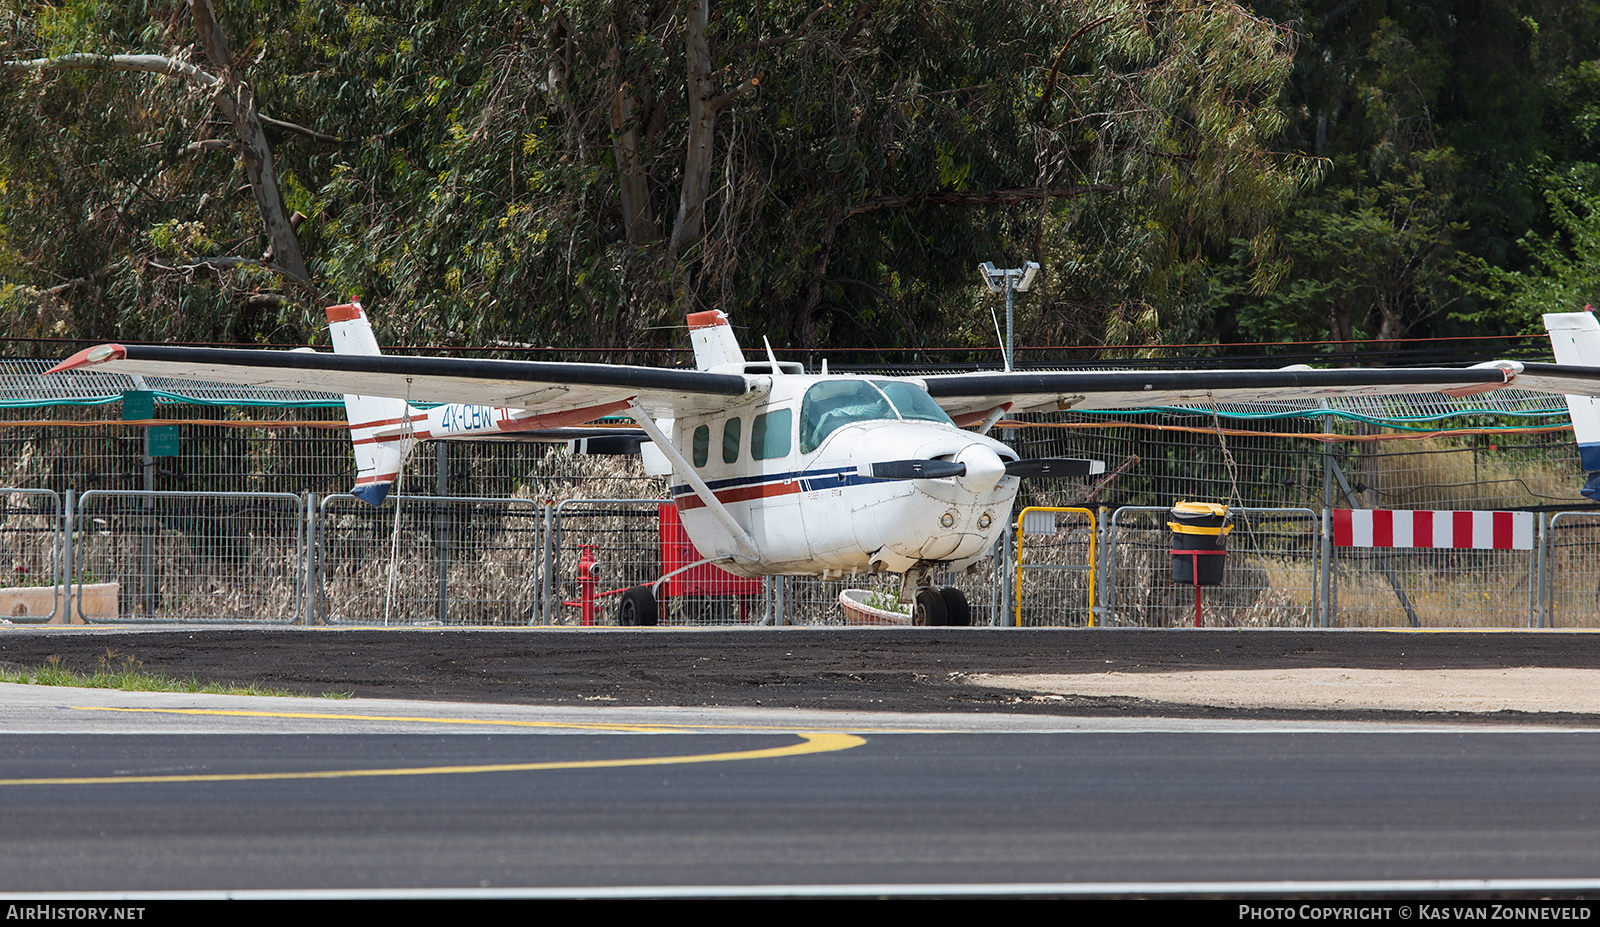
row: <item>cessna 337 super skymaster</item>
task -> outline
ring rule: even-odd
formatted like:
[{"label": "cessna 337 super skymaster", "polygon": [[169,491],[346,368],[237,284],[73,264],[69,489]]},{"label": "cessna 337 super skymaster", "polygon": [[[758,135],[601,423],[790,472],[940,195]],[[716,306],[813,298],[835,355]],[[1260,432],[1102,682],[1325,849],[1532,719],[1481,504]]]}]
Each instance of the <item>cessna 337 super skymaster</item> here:
[{"label": "cessna 337 super skymaster", "polygon": [[[1025,371],[896,377],[808,373],[798,363],[745,359],[724,312],[712,310],[687,316],[697,369],[382,355],[359,303],[328,308],[334,353],[105,344],[82,351],[49,372],[86,369],[282,388],[344,392],[358,468],[355,495],[380,505],[415,442],[427,439],[549,436],[550,431],[624,413],[650,438],[642,447],[648,473],[671,476],[670,491],[688,536],[707,560],[737,575],[838,575],[886,570],[902,574],[901,600],[915,602],[919,624],[967,623],[966,601],[958,590],[927,585],[933,565],[962,569],[988,554],[1009,520],[1022,477],[1086,475],[1104,468],[1097,462],[1065,459],[1027,460],[986,433],[1007,412],[1110,409],[1436,391],[1459,396],[1509,387],[1583,397],[1600,395],[1600,368],[1497,361],[1466,368],[1378,368],[1174,371]],[[626,591],[620,607],[624,623],[654,624],[656,602],[647,587]],[[410,402],[448,402],[425,411]]]}]

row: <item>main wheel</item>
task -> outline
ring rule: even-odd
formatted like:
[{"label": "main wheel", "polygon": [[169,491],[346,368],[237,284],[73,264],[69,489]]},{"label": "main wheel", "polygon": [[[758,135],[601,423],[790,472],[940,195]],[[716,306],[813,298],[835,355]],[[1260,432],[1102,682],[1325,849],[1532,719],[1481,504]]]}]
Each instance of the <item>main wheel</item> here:
[{"label": "main wheel", "polygon": [[944,603],[946,614],[946,625],[951,626],[967,627],[971,625],[971,617],[969,605],[963,592],[955,587],[942,587],[938,592]]},{"label": "main wheel", "polygon": [[621,594],[617,614],[618,625],[626,627],[641,626],[657,626],[657,604],[654,596],[649,587],[637,585],[627,589]]},{"label": "main wheel", "polygon": [[937,589],[923,588],[916,593],[913,612],[913,624],[919,626],[943,626],[947,624],[947,610],[944,598]]}]

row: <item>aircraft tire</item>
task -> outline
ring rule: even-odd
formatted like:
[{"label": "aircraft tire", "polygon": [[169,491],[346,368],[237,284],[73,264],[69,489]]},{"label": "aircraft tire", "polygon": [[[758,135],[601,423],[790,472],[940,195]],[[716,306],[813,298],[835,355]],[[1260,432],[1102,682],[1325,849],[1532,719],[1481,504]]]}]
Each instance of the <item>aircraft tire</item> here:
[{"label": "aircraft tire", "polygon": [[966,627],[971,625],[971,613],[966,597],[960,589],[955,587],[944,587],[939,590],[939,594],[944,602],[946,613],[946,626],[952,626]]},{"label": "aircraft tire", "polygon": [[636,626],[656,626],[658,622],[657,615],[657,604],[654,596],[649,587],[641,585],[636,585],[625,590],[621,595],[617,612],[617,622],[619,626],[629,627]]},{"label": "aircraft tire", "polygon": [[913,612],[913,624],[920,626],[943,626],[947,624],[947,611],[944,597],[935,588],[923,588],[916,593]]}]

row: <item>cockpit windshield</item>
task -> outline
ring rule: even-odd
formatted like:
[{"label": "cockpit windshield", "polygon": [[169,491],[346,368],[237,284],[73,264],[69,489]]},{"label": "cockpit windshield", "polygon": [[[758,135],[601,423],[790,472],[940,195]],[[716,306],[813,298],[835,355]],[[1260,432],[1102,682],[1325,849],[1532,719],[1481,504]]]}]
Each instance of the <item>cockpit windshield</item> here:
[{"label": "cockpit windshield", "polygon": [[926,391],[912,384],[898,381],[873,381],[889,399],[904,420],[927,421],[953,425],[951,418],[932,398]]},{"label": "cockpit windshield", "polygon": [[811,387],[802,399],[800,429],[801,453],[809,453],[819,447],[826,437],[845,425],[863,421],[900,419],[939,422],[953,425],[947,414],[923,391],[911,384],[892,381],[874,381],[843,379],[822,382]]}]

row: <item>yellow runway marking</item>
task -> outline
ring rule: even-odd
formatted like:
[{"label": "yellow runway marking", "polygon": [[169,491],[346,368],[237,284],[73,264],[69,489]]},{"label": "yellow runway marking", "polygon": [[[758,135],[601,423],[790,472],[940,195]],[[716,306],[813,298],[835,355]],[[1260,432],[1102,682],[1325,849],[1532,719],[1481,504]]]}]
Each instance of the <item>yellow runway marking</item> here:
[{"label": "yellow runway marking", "polygon": [[[252,711],[242,710],[142,708],[96,706],[70,706],[75,710],[94,711],[324,720],[393,722],[430,724],[612,731],[638,733],[720,730],[794,732],[794,726],[717,725],[707,724],[659,724],[587,722],[523,721],[482,719],[444,718],[413,716],[382,716],[330,713]],[[939,733],[935,730],[907,728],[863,729],[850,728],[867,733]]]},{"label": "yellow runway marking", "polygon": [[210,774],[57,778],[0,779],[0,785],[97,785],[101,784],[232,782],[438,775],[678,765],[780,758],[846,750],[866,743],[865,739],[850,734],[796,732],[803,742],[783,747],[704,754],[579,761],[558,761],[526,763],[268,773]]}]

